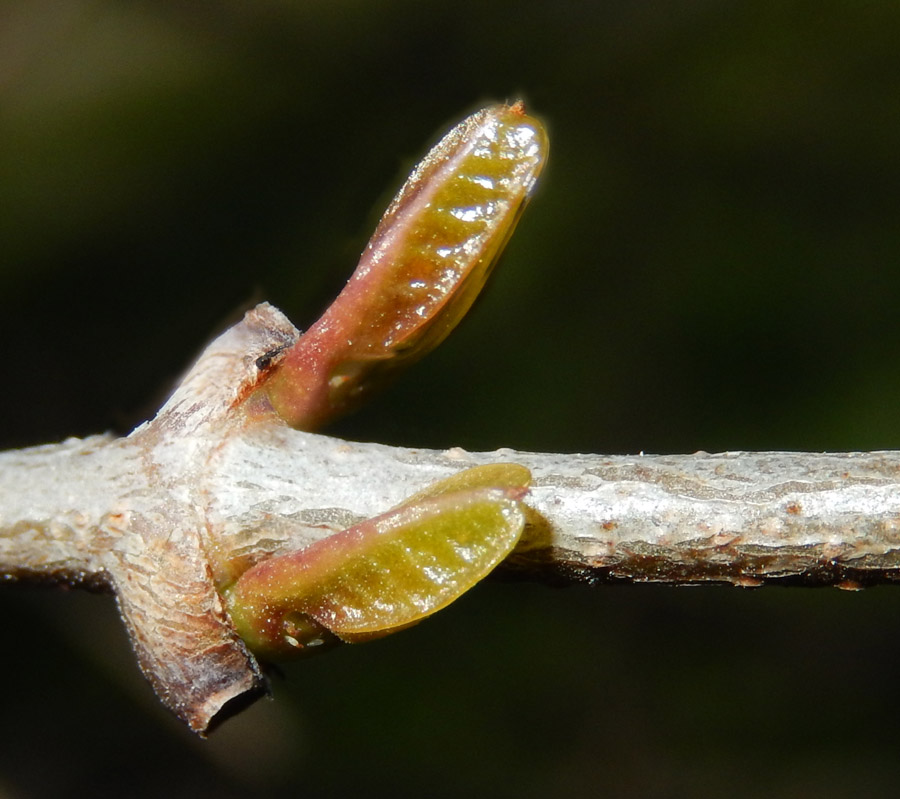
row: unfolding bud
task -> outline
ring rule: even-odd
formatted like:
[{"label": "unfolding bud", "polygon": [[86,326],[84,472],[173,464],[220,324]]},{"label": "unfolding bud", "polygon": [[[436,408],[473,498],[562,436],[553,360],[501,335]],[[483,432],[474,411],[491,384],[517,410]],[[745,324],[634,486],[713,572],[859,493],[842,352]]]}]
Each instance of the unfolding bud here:
[{"label": "unfolding bud", "polygon": [[518,541],[526,522],[522,500],[530,477],[528,470],[512,463],[473,468],[434,485],[392,510],[296,552],[264,560],[246,572],[224,593],[234,627],[251,650],[266,661],[321,651],[337,641],[354,642],[380,637],[415,624],[453,601],[485,576],[508,555]]},{"label": "unfolding bud", "polygon": [[456,126],[424,158],[386,211],[348,284],[315,325],[305,332],[273,371],[265,386],[270,403],[285,422],[299,429],[311,430],[356,407],[371,390],[440,343],[470,308],[510,236],[547,157],[547,137],[539,121],[525,115],[522,103],[485,108]]}]

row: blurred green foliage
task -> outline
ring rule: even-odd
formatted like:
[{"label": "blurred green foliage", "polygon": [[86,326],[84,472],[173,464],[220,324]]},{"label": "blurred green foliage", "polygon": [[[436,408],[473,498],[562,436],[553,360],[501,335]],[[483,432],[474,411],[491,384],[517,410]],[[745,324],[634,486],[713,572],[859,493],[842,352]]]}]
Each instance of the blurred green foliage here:
[{"label": "blurred green foliage", "polygon": [[[483,300],[458,332],[400,383],[334,433],[398,444],[614,452],[744,449],[871,449],[900,447],[897,299],[900,295],[900,102],[900,5],[894,2],[625,2],[418,0],[221,3],[13,0],[0,6],[0,347],[6,365],[0,445],[19,446],[112,429],[124,432],[150,414],[205,340],[249,303],[268,298],[303,327],[312,321],[349,274],[379,214],[413,162],[446,127],[483,102],[523,97],[551,128],[551,158],[543,182]],[[109,600],[20,589],[4,590],[7,680],[0,785],[14,795],[239,796],[253,788],[276,795],[373,795],[838,796],[853,790],[884,792],[900,778],[897,750],[893,591],[838,592],[547,588],[493,582],[414,631],[292,667],[277,696],[201,745],[165,717],[137,675]]]}]

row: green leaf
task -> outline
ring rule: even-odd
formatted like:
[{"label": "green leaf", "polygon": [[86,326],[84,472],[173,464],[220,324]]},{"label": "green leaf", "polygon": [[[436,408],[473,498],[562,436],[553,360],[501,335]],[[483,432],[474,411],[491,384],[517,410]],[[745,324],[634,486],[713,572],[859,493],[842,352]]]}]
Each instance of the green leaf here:
[{"label": "green leaf", "polygon": [[[508,555],[518,541],[526,521],[521,499],[527,490],[517,478],[530,478],[526,469],[508,464],[473,473],[441,482],[397,508],[291,554],[268,559],[245,572],[226,593],[229,612],[236,629],[252,651],[269,660],[307,652],[337,639],[352,642],[379,637],[414,624],[452,602],[486,575]],[[482,487],[484,477],[496,477],[505,469],[506,476],[517,484]]]},{"label": "green leaf", "polygon": [[521,213],[546,159],[548,139],[539,121],[525,115],[522,104],[487,107],[459,124],[427,154],[386,211],[348,284],[315,325],[305,332],[273,371],[265,386],[270,403],[286,423],[309,431],[354,408],[373,390],[439,344],[463,317],[483,287]]}]

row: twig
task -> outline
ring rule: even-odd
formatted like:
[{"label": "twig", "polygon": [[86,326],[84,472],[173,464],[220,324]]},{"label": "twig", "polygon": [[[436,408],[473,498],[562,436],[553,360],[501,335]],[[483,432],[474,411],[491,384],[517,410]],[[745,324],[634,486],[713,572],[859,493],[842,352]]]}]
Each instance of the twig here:
[{"label": "twig", "polygon": [[533,472],[528,529],[507,566],[531,577],[556,580],[691,583],[725,582],[748,587],[772,582],[852,588],[900,579],[900,452],[840,454],[741,453],[619,457],[523,453],[507,450],[474,454],[455,449],[440,452],[347,442],[294,430],[278,422],[260,423],[240,405],[267,368],[266,355],[295,341],[298,332],[280,312],[264,303],[212,343],[156,418],[121,440],[102,436],[0,454],[0,572],[8,579],[41,579],[114,591],[143,670],[164,702],[200,734],[267,689],[260,667],[233,630],[217,588],[226,578],[220,564],[243,560],[249,563],[297,549],[388,509],[430,483],[474,464],[516,461]]}]

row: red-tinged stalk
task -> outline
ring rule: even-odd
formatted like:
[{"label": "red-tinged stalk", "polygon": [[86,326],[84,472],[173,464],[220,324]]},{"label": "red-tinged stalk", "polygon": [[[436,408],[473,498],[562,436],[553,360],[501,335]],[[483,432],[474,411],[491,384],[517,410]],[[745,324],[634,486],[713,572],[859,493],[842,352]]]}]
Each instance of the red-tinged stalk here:
[{"label": "red-tinged stalk", "polygon": [[[525,510],[521,503],[530,475],[527,469],[511,464],[474,468],[434,485],[387,513],[361,523],[295,553],[269,559],[248,570],[225,592],[232,623],[250,649],[267,661],[322,651],[338,641],[354,642],[380,637],[415,624],[453,601],[491,571],[516,546],[525,524]],[[494,481],[492,487],[483,487],[485,480]]]},{"label": "red-tinged stalk", "polygon": [[440,343],[468,310],[490,274],[525,205],[547,156],[547,137],[539,121],[527,116],[521,103],[484,108],[455,127],[423,159],[385,213],[347,285],[327,311],[296,343],[274,370],[264,389],[277,414],[293,427],[311,431],[357,406],[371,390]]}]

